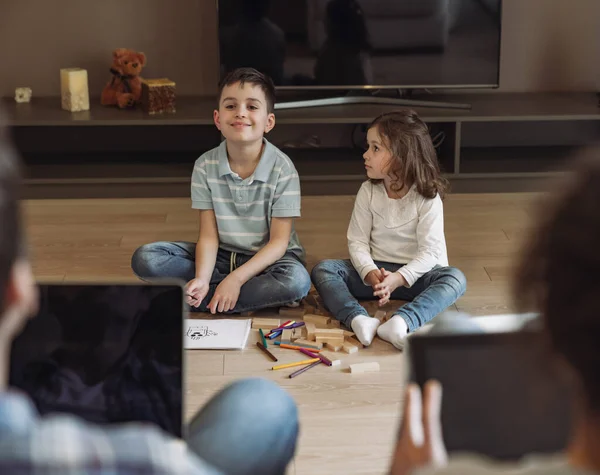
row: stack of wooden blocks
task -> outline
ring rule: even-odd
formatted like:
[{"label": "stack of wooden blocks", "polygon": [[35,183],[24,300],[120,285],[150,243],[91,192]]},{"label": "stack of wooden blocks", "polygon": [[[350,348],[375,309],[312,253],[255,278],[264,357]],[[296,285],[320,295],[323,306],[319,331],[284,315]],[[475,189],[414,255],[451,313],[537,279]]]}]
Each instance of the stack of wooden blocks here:
[{"label": "stack of wooden blocks", "polygon": [[337,352],[341,350],[346,353],[351,354],[358,352],[359,348],[363,347],[355,337],[353,332],[341,329],[338,321],[326,316],[312,314],[304,315],[304,319],[307,336],[307,342],[314,342],[319,349],[324,347],[331,351]]},{"label": "stack of wooden blocks", "polygon": [[[337,352],[341,350],[349,354],[355,353],[364,346],[354,337],[354,332],[341,329],[340,322],[331,316],[331,315],[325,308],[319,295],[309,294],[305,300],[305,305],[293,308],[289,308],[283,307],[279,310],[279,314],[284,317],[298,319],[303,318],[305,325],[305,338],[298,341],[298,343],[316,346],[319,349],[325,348],[331,351]],[[282,337],[282,341],[286,339]]]},{"label": "stack of wooden blocks", "polygon": [[[324,349],[334,352],[343,352],[349,354],[354,354],[364,347],[355,336],[353,332],[342,329],[340,324],[325,308],[319,295],[309,294],[301,306],[291,308],[287,307],[280,308],[279,315],[287,320],[303,320],[306,325],[296,328],[283,330],[280,343],[302,346],[308,349]],[[279,327],[285,320],[253,317],[252,329],[262,329],[265,335],[271,330]],[[349,365],[350,373],[358,373],[379,371],[379,365],[376,361],[367,363],[358,363]],[[387,320],[387,311],[377,310],[374,316],[383,322]],[[332,366],[341,365],[341,360],[332,360]],[[250,311],[245,316],[251,316]]]}]

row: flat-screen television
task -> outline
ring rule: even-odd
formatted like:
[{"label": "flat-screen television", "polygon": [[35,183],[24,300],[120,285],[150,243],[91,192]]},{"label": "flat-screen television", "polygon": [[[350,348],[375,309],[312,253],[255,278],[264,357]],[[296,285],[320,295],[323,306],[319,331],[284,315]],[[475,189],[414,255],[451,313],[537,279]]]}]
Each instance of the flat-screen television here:
[{"label": "flat-screen television", "polygon": [[239,67],[253,67],[271,76],[278,89],[373,89],[390,88],[407,89],[450,88],[490,88],[499,86],[500,39],[501,33],[501,0],[218,0],[220,75]]}]

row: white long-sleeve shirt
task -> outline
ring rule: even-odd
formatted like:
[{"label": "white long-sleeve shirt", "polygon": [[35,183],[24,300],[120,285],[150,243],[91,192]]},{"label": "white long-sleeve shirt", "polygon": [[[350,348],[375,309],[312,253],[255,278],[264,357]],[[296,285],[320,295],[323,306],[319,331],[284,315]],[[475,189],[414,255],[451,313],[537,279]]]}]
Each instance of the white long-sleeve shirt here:
[{"label": "white long-sleeve shirt", "polygon": [[397,199],[389,199],[383,183],[375,184],[367,181],[361,187],[357,195],[347,235],[350,256],[353,265],[363,280],[370,271],[377,269],[374,260],[392,263],[405,264],[398,272],[405,278],[409,288],[423,275],[432,269],[435,265],[448,266],[447,252],[444,231],[443,204],[439,195],[432,199],[424,198],[413,186],[404,197]]}]

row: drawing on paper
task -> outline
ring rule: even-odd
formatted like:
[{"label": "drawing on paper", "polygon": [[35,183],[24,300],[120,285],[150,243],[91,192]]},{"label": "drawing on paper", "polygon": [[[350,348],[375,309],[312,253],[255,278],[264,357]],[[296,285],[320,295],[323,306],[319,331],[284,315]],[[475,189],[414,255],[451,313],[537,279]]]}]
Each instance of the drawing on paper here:
[{"label": "drawing on paper", "polygon": [[218,333],[210,329],[205,325],[199,325],[195,326],[190,326],[185,334],[192,340],[200,340],[206,337],[214,336],[218,336]]}]

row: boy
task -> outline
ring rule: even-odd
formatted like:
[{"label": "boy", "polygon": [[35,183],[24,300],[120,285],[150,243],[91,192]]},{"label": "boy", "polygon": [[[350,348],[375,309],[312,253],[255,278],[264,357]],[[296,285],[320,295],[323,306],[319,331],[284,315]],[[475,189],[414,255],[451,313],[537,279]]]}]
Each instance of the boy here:
[{"label": "boy", "polygon": [[293,218],[300,216],[300,187],[298,174],[291,160],[263,137],[275,126],[274,103],[276,90],[270,78],[251,68],[240,68],[229,73],[220,84],[218,110],[214,110],[214,122],[225,138],[219,146],[203,154],[195,163],[191,184],[192,207],[199,210],[200,232],[197,244],[185,242],[158,242],[145,245],[136,250],[132,258],[132,270],[141,279],[172,277],[186,280],[187,303],[202,312],[240,313],[273,306],[294,306],[307,295],[311,284],[309,275],[304,266],[304,251],[293,228]]}]

